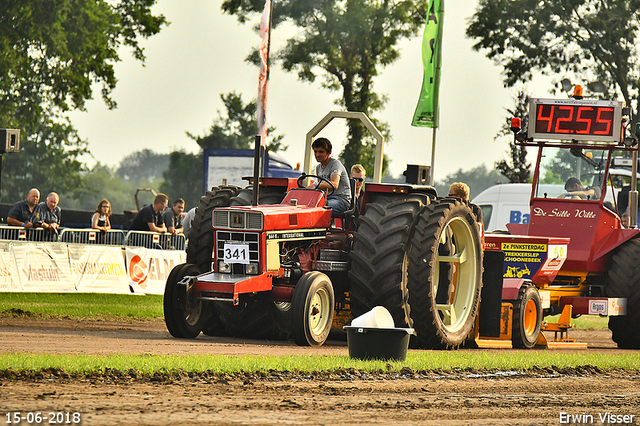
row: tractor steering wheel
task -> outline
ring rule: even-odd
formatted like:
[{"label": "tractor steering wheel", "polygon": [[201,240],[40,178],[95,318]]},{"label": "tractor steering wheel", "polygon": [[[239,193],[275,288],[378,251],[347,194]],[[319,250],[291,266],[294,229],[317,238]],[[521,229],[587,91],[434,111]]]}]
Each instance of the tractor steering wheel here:
[{"label": "tractor steering wheel", "polygon": [[335,191],[336,189],[333,183],[329,180],[323,177],[317,175],[307,174],[303,174],[305,173],[301,174],[297,180],[297,184],[299,188],[304,188],[306,187],[302,183],[304,179],[309,178],[317,178],[320,184],[320,182],[325,182],[329,184],[331,188],[328,191],[327,196],[328,196],[332,195]]}]

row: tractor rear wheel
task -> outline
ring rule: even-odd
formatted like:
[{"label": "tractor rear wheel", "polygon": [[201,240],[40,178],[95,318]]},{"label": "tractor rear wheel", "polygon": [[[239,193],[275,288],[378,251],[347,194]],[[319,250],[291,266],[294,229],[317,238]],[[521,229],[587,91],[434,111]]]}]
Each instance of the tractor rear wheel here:
[{"label": "tractor rear wheel", "polygon": [[163,302],[165,322],[168,330],[172,336],[179,338],[188,338],[193,339],[199,335],[205,322],[212,313],[211,307],[208,303],[195,299],[195,291],[193,287],[189,288],[180,282],[187,277],[195,277],[200,273],[197,267],[191,264],[180,264],[173,268],[169,276],[166,284]]},{"label": "tractor rear wheel", "polygon": [[[285,195],[284,189],[277,187],[260,187],[259,192],[259,205],[270,204],[279,204],[283,199]],[[252,205],[253,190],[252,186],[239,190],[236,196],[232,197],[230,202],[230,206],[243,206]]]},{"label": "tractor rear wheel", "polygon": [[[187,263],[195,265],[201,271],[211,271],[212,267],[213,237],[212,220],[213,210],[220,207],[229,207],[231,197],[237,196],[239,188],[234,186],[220,186],[214,187],[201,198],[193,219],[191,229],[189,233],[186,253],[187,255]],[[213,336],[224,335],[224,328],[215,309],[215,304],[208,304],[211,314],[203,326],[203,332],[208,335]]]},{"label": "tractor rear wheel", "polygon": [[[235,306],[227,302],[215,302],[216,307],[220,320],[228,334],[233,336],[257,339],[266,339],[285,340],[289,338],[290,330],[290,304],[277,304],[271,300],[259,298],[241,298],[240,305]],[[268,187],[261,187],[259,191],[259,204],[279,204],[285,196],[284,188]],[[229,206],[242,206],[251,205],[253,188],[248,187],[238,191],[238,193],[230,199]]]},{"label": "tractor rear wheel", "polygon": [[211,267],[213,248],[213,236],[212,221],[213,209],[221,207],[228,207],[230,204],[230,199],[237,195],[239,188],[230,186],[214,187],[202,197],[195,213],[188,239],[187,252],[187,262],[195,265],[202,271],[210,271]]},{"label": "tractor rear wheel", "polygon": [[624,243],[613,253],[611,267],[608,272],[606,295],[610,297],[627,297],[627,316],[609,316],[609,328],[612,332],[612,338],[617,344],[619,349],[640,349],[640,334],[637,329],[640,325],[640,238],[634,238]]},{"label": "tractor rear wheel", "polygon": [[409,255],[408,278],[407,286],[412,319],[417,335],[415,343],[419,348],[456,348],[466,340],[478,313],[482,283],[482,255],[480,239],[476,218],[469,206],[456,200],[443,198],[434,201],[424,209],[418,218],[413,236]]},{"label": "tractor rear wheel", "polygon": [[513,302],[513,318],[512,341],[513,347],[530,349],[534,347],[539,337],[541,331],[542,317],[542,306],[540,296],[536,287],[532,284],[523,284],[519,290],[518,299]]},{"label": "tractor rear wheel", "polygon": [[330,332],[333,319],[335,300],[333,287],[328,277],[321,272],[313,271],[302,276],[299,280],[294,289],[292,303],[292,329],[294,342],[300,346],[320,346],[325,342]]},{"label": "tractor rear wheel", "polygon": [[413,227],[418,215],[425,205],[429,204],[429,198],[425,195],[411,194],[413,195],[377,195],[366,205],[364,214],[360,216],[350,256],[351,268],[349,272],[350,284],[350,300],[353,317],[359,316],[378,306],[384,306],[391,314],[397,327],[412,327],[408,302],[407,283],[408,250]]}]

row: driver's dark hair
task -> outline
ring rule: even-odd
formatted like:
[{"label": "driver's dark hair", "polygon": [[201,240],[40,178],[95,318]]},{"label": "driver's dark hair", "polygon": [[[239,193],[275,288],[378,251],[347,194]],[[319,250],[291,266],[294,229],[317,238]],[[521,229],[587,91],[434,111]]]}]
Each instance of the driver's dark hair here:
[{"label": "driver's dark hair", "polygon": [[326,138],[322,137],[321,138],[315,139],[313,143],[312,144],[312,148],[320,148],[324,149],[329,155],[332,151],[332,145],[330,141]]},{"label": "driver's dark hair", "polygon": [[577,188],[582,185],[581,181],[577,178],[576,177],[572,177],[568,179],[565,184],[565,190],[568,190]]}]

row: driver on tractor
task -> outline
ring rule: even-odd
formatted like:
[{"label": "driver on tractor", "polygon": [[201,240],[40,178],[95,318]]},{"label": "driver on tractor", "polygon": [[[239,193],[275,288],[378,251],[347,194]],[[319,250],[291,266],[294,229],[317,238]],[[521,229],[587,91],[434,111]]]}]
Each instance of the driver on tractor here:
[{"label": "driver on tractor", "polygon": [[565,184],[565,193],[560,195],[558,198],[566,198],[585,199],[595,200],[600,199],[601,192],[599,187],[593,186],[585,187],[579,179],[575,177],[570,177]]},{"label": "driver on tractor", "polygon": [[325,138],[318,138],[313,142],[312,146],[315,158],[319,163],[316,168],[316,175],[323,179],[318,184],[311,183],[309,187],[327,191],[329,195],[327,197],[327,205],[331,207],[332,211],[332,218],[348,210],[351,202],[351,195],[349,177],[345,168],[339,160],[331,158],[332,148],[331,142]]}]

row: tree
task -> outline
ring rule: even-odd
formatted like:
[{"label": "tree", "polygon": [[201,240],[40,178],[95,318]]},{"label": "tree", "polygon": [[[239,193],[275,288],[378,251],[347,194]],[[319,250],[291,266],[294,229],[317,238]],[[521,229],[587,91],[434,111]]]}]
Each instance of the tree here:
[{"label": "tree", "polygon": [[42,121],[33,123],[27,142],[21,140],[21,152],[3,155],[2,164],[2,199],[12,203],[25,198],[30,188],[37,187],[44,196],[50,192],[67,193],[74,197],[82,197],[87,191],[82,179],[82,174],[86,169],[85,165],[79,161],[79,157],[88,152],[86,142],[80,139],[77,133],[65,119],[57,122],[43,114]]},{"label": "tree", "polygon": [[[102,85],[102,96],[108,107],[115,108],[116,102],[109,96],[116,84],[114,65],[120,60],[118,51],[123,45],[132,48],[134,56],[141,61],[145,58],[139,40],[157,33],[166,22],[165,17],[151,15],[150,8],[157,0],[3,0],[0,10],[0,127],[21,128],[23,152],[6,157],[6,168],[16,173],[14,181],[27,188],[31,186],[50,187],[58,191],[82,192],[81,173],[86,170],[77,157],[87,152],[86,143],[79,138],[64,114],[75,108],[83,109],[86,100],[92,98],[92,83]],[[2,192],[3,197],[15,198],[14,189],[21,192],[25,189],[20,186],[12,186],[11,190]],[[20,184],[19,178],[26,179]]]},{"label": "tree", "polygon": [[[225,95],[220,95],[226,110],[224,113],[218,110],[218,116],[209,130],[209,134],[204,136],[195,136],[187,132],[188,136],[197,142],[202,149],[253,149],[255,135],[258,134],[258,125],[256,120],[257,102],[253,100],[246,104],[242,101],[241,95],[231,92]],[[267,149],[274,151],[284,151],[288,148],[282,144],[283,135],[275,135],[270,137],[270,143],[267,144]],[[275,127],[269,127],[267,133],[271,135],[275,132]]]},{"label": "tree", "polygon": [[[289,39],[285,48],[274,55],[287,71],[296,71],[301,81],[314,82],[320,73],[324,78],[322,87],[341,92],[341,98],[335,102],[349,111],[361,111],[370,116],[383,108],[386,98],[373,91],[373,81],[383,67],[389,65],[399,58],[397,44],[401,39],[416,36],[425,23],[427,0],[322,0],[314,2],[298,0],[283,0],[272,7],[273,29],[283,22],[290,22],[302,30]],[[348,142],[341,156],[347,166],[360,162],[364,145],[362,140],[366,130],[357,120],[348,120]],[[251,15],[261,12],[264,5],[264,0],[224,0],[222,7],[225,12],[237,15],[239,21],[244,22]]]},{"label": "tree", "polygon": [[91,170],[83,174],[83,181],[87,189],[87,193],[82,197],[72,198],[72,194],[60,193],[62,209],[74,209],[94,211],[102,198],[108,199],[114,213],[120,213],[137,209],[136,208],[134,196],[136,188],[131,182],[127,182],[116,174],[113,168],[97,163]]},{"label": "tree", "polygon": [[640,35],[640,0],[587,1],[561,0],[480,0],[480,4],[467,29],[467,36],[478,39],[474,46],[475,50],[487,49],[487,56],[504,67],[504,85],[510,87],[519,82],[531,80],[535,72],[568,77],[575,81],[589,82],[600,81],[609,87],[604,97],[622,96],[629,107],[635,105],[637,118],[639,112],[637,100],[640,87],[640,74],[637,66],[639,57],[637,40]]},{"label": "tree", "polygon": [[201,154],[193,154],[182,151],[175,151],[169,154],[169,168],[163,172],[164,181],[160,187],[160,191],[166,194],[170,197],[170,205],[176,198],[184,198],[187,210],[198,205],[200,198],[203,194],[202,188],[203,166],[203,158]]},{"label": "tree", "polygon": [[447,195],[450,184],[456,182],[464,182],[469,186],[471,195],[471,200],[480,193],[491,186],[498,184],[506,183],[506,179],[496,170],[488,170],[486,165],[482,163],[482,165],[467,171],[460,169],[457,171],[448,175],[442,180],[435,183],[435,187],[439,195]]},{"label": "tree", "polygon": [[513,132],[511,129],[510,118],[513,117],[521,118],[522,128],[526,129],[528,113],[529,96],[524,90],[520,90],[514,99],[514,109],[507,109],[508,118],[500,132],[496,135],[495,139],[504,136],[510,136],[509,149],[509,160],[504,159],[495,163],[496,169],[512,183],[527,183],[531,177],[531,165],[526,158],[527,154],[526,147],[514,144]]},{"label": "tree", "polygon": [[138,187],[142,184],[148,185],[148,183],[162,178],[165,171],[169,168],[170,158],[170,154],[160,154],[148,149],[142,149],[144,150],[133,152],[122,159],[115,173],[126,182],[131,184],[134,187]]}]

